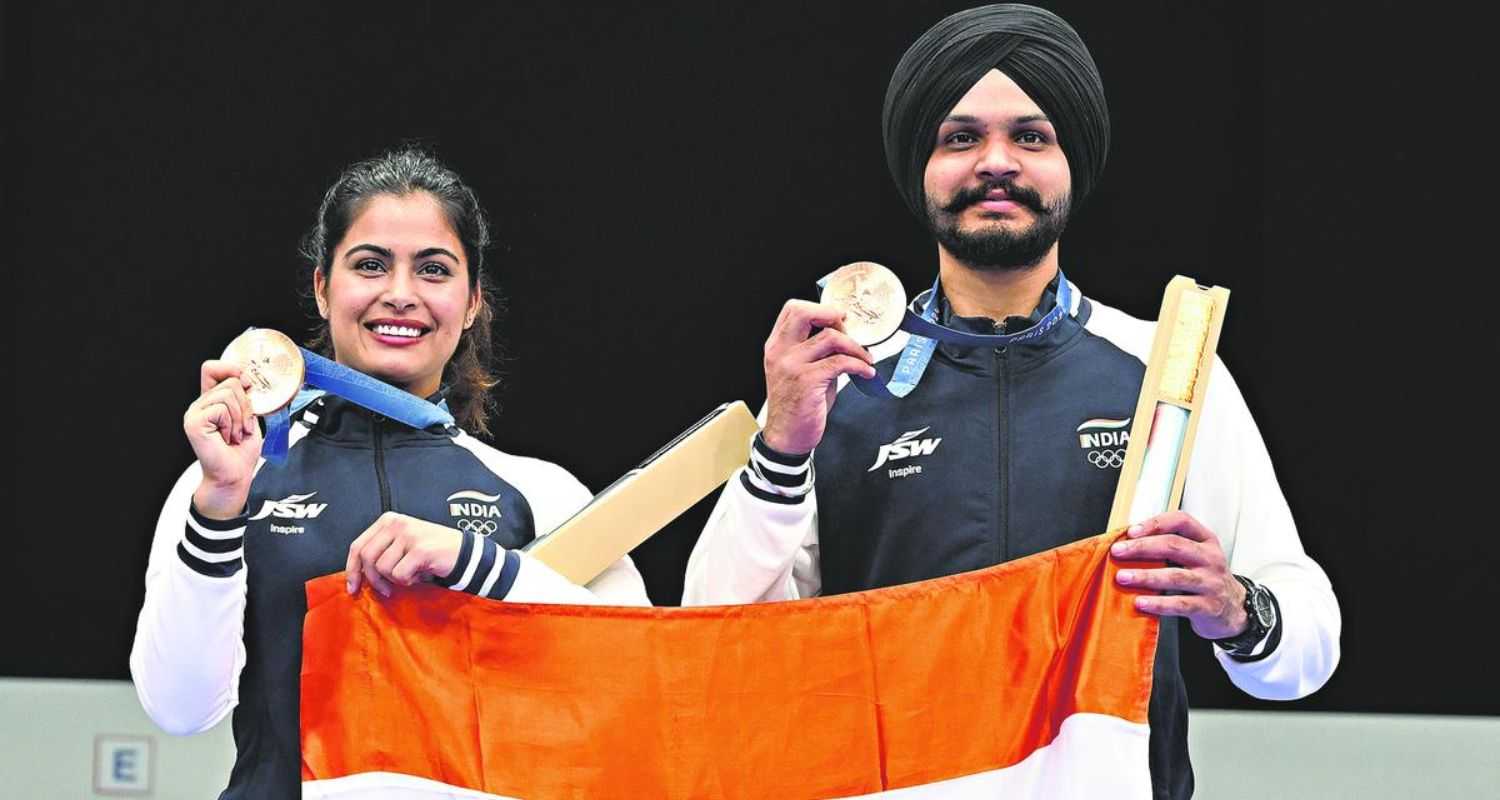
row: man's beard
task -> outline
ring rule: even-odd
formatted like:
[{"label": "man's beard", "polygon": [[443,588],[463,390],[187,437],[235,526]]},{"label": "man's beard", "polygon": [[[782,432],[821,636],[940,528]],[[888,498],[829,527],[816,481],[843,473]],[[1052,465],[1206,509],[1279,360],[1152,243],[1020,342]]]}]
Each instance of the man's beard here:
[{"label": "man's beard", "polygon": [[[1053,204],[1045,204],[1038,193],[1033,190],[1006,181],[981,185],[975,188],[960,190],[948,204],[939,207],[929,197],[927,204],[929,226],[934,236],[947,252],[967,266],[982,271],[1025,270],[1038,265],[1060,238],[1070,213],[1070,194],[1064,194]],[[959,217],[965,209],[985,200],[988,192],[997,188],[1006,190],[1009,199],[1032,211],[1036,221],[1019,232],[1000,227],[989,227],[977,232],[959,230]]]}]

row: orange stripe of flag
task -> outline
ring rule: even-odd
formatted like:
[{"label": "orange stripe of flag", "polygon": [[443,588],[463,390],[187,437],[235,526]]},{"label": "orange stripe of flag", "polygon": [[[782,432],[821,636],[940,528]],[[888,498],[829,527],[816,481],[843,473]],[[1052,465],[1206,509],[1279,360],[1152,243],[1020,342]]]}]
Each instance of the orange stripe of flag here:
[{"label": "orange stripe of flag", "polygon": [[914,785],[1011,766],[1052,740],[1068,715],[1087,711],[1145,724],[1158,627],[1156,619],[1133,610],[1130,592],[1116,588],[1108,547],[1119,535],[1106,534],[992,568],[885,589],[801,601],[700,608],[629,608],[503,603],[424,585],[385,599],[368,590],[349,597],[340,574],[309,581],[302,678],[303,778],[307,781],[375,771],[400,772],[495,794],[532,797],[818,797],[852,795]]}]

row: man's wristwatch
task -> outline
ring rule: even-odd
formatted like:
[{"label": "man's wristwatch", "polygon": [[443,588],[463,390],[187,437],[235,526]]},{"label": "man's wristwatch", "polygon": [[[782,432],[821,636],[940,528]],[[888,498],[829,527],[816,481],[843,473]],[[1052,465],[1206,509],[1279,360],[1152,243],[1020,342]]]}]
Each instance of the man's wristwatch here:
[{"label": "man's wristwatch", "polygon": [[[1244,606],[1248,622],[1246,629],[1238,635],[1210,641],[1231,656],[1247,657],[1264,638],[1278,625],[1278,607],[1273,596],[1268,589],[1255,583],[1246,577],[1236,574],[1235,578],[1243,584],[1246,590]],[[1271,644],[1262,655],[1268,655],[1275,643]]]}]

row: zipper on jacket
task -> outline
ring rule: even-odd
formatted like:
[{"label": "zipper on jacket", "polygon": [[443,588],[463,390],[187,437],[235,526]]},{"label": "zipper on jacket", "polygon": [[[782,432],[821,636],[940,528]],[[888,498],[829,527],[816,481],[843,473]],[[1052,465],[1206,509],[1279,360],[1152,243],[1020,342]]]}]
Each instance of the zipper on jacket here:
[{"label": "zipper on jacket", "polygon": [[1007,350],[1004,346],[994,348],[996,369],[998,404],[997,439],[997,469],[998,473],[996,526],[996,563],[1004,562],[1008,557],[1008,515],[1010,498],[1008,488],[1008,426],[1008,390]]},{"label": "zipper on jacket", "polygon": [[375,468],[379,486],[382,513],[392,510],[389,484],[385,469],[383,442],[383,424],[386,417],[374,413],[373,417],[374,441],[374,456]]}]

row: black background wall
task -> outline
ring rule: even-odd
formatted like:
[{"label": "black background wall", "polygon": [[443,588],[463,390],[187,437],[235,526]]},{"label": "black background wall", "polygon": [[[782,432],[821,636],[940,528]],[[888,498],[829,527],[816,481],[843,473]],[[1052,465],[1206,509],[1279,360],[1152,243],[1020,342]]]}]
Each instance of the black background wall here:
[{"label": "black background wall", "polygon": [[[721,400],[763,401],[759,348],[783,300],[811,294],[812,279],[843,262],[870,258],[894,267],[912,289],[932,279],[934,248],[899,202],[883,164],[878,117],[886,81],[901,52],[923,29],[961,4],[851,2],[632,9],[553,5],[412,3],[397,12],[361,4],[289,9],[176,2],[103,5],[62,2],[5,7],[4,248],[13,337],[9,557],[3,585],[10,633],[0,651],[0,675],[124,678],[149,539],[164,493],[191,457],[179,427],[200,363],[250,323],[302,334],[310,326],[296,246],[325,187],[345,164],[409,139],[429,143],[476,186],[500,232],[495,271],[510,306],[499,326],[508,351],[496,445],[563,463],[597,490]],[[1139,316],[1153,317],[1165,280],[1179,272],[1235,292],[1220,352],[1236,374],[1272,452],[1308,550],[1329,571],[1344,608],[1343,663],[1328,687],[1293,708],[1499,714],[1500,702],[1482,662],[1500,595],[1491,576],[1500,553],[1488,511],[1492,447],[1483,395],[1470,387],[1498,355],[1483,311],[1496,285],[1491,269],[1440,255],[1448,230],[1423,216],[1453,203],[1439,177],[1449,143],[1423,74],[1416,15],[1390,3],[1359,6],[1182,2],[1048,3],[1082,31],[1106,80],[1115,136],[1104,181],[1064,236],[1063,267],[1089,293]],[[708,506],[703,504],[634,553],[658,604],[679,601],[683,566]],[[1196,642],[1185,667],[1196,706],[1256,707],[1230,686]]]}]

